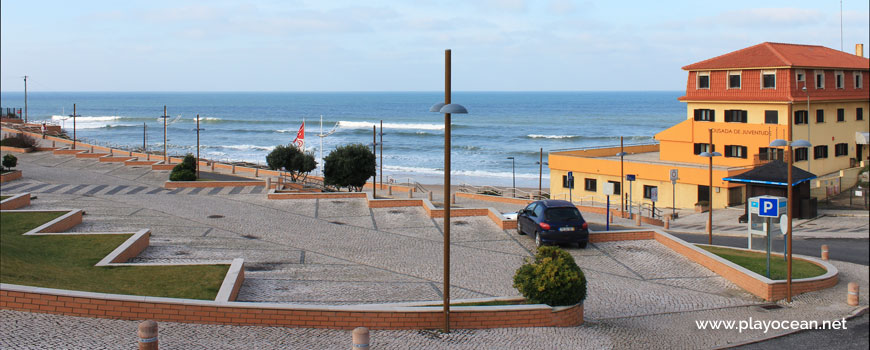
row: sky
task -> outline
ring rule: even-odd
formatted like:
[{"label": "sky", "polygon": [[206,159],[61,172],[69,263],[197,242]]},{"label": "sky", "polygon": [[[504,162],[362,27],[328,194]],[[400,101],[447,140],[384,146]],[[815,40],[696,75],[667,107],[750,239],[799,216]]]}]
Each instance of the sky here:
[{"label": "sky", "polygon": [[[248,1],[77,1],[3,0],[0,4],[0,91],[23,91],[22,76],[28,75],[28,91],[443,91],[444,49],[452,49],[452,86],[454,91],[633,91],[685,89],[687,73],[680,67],[766,41],[820,45],[837,49],[841,47],[839,0],[743,1],[583,1],[579,0],[351,1],[316,0]],[[843,50],[854,54],[856,42],[865,44],[865,57],[870,50],[870,9],[867,0],[843,0]]]}]

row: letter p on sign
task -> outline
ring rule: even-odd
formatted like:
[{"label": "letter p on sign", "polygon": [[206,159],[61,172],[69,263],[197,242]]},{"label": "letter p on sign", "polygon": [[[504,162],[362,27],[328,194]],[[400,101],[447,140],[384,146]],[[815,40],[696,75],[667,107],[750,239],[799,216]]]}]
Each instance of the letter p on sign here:
[{"label": "letter p on sign", "polygon": [[759,198],[759,217],[778,217],[779,215],[778,211],[779,207],[778,200],[775,198]]}]

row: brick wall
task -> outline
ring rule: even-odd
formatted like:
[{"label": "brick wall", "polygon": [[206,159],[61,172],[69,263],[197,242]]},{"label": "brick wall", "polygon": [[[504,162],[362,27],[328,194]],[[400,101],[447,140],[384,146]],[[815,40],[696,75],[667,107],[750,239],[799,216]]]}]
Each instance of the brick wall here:
[{"label": "brick wall", "polygon": [[220,187],[234,187],[257,186],[265,186],[265,181],[166,181],[164,184],[164,188],[168,189],[179,188],[197,188]]},{"label": "brick wall", "polygon": [[14,170],[14,171],[0,175],[0,183],[7,182],[19,179],[22,177],[22,172],[19,170]]},{"label": "brick wall", "polygon": [[29,206],[31,202],[30,201],[31,198],[30,193],[25,193],[23,194],[15,195],[0,202],[0,210],[12,210],[24,207]]},{"label": "brick wall", "polygon": [[[150,320],[205,324],[211,324],[346,329],[365,327],[372,329],[436,329],[443,326],[443,315],[440,307],[386,307],[382,310],[357,308],[352,306],[336,307],[299,306],[256,303],[216,302],[161,298],[134,297],[107,294],[74,292],[67,296],[50,289],[3,285],[0,295],[0,308],[21,311],[58,314],[74,316],[131,320]],[[515,327],[566,327],[577,326],[583,323],[583,305],[553,308],[545,305],[521,305],[517,306],[451,307],[451,328],[468,329]]]}]

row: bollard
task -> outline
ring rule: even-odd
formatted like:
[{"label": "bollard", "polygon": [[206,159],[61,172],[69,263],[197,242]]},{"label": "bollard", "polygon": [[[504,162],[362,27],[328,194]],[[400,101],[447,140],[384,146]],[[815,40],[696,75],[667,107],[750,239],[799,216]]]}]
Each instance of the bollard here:
[{"label": "bollard", "polygon": [[231,173],[234,174],[236,173],[235,166],[235,164],[233,164],[231,169]]},{"label": "bollard", "polygon": [[821,259],[826,261],[829,260],[829,249],[828,245],[822,245],[821,248]]},{"label": "bollard", "polygon": [[611,211],[609,211],[608,215],[608,219],[610,223],[613,223],[614,221],[614,213]]},{"label": "bollard", "polygon": [[270,191],[271,187],[271,177],[267,177],[266,180],[266,188],[267,194]]},{"label": "bollard", "polygon": [[642,226],[641,213],[641,207],[642,206],[638,205],[638,209],[636,214],[635,215],[635,220],[636,226]]},{"label": "bollard", "polygon": [[452,205],[456,204],[456,197],[455,193],[452,193],[450,197],[450,204]]},{"label": "bollard", "polygon": [[664,229],[667,230],[670,228],[670,216],[666,216],[665,218],[664,225]]},{"label": "bollard", "polygon": [[92,146],[90,146],[90,153],[94,153],[94,147]]},{"label": "bollard", "polygon": [[428,200],[431,202],[433,199],[433,193],[432,191],[428,191]]},{"label": "bollard", "polygon": [[353,344],[352,349],[368,349],[370,345],[370,338],[369,329],[365,327],[356,327],[352,332],[352,340]]},{"label": "bollard", "polygon": [[413,198],[413,189],[410,189],[409,187],[408,192],[408,198]]},{"label": "bollard", "polygon": [[858,304],[859,291],[859,287],[857,283],[853,282],[849,282],[848,285],[847,304],[851,306],[857,306]]},{"label": "bollard", "polygon": [[213,160],[211,163],[211,172],[214,172],[215,164],[215,163]]},{"label": "bollard", "polygon": [[158,326],[156,322],[151,320],[147,320],[142,322],[138,325],[138,350],[158,350]]},{"label": "bollard", "polygon": [[392,196],[392,191],[393,187],[391,185],[387,187],[388,191],[388,195],[391,196]]},{"label": "bollard", "polygon": [[259,168],[255,168],[255,177],[258,177]]}]

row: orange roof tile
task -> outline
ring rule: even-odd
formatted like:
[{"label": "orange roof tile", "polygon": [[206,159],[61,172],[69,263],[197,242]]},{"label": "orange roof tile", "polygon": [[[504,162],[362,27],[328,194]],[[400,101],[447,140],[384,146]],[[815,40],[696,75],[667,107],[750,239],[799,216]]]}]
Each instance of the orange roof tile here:
[{"label": "orange roof tile", "polygon": [[682,69],[687,71],[710,69],[748,68],[779,67],[803,67],[836,68],[868,70],[870,66],[870,59],[821,46],[765,42],[760,44],[749,47],[695,63],[682,67]]}]

